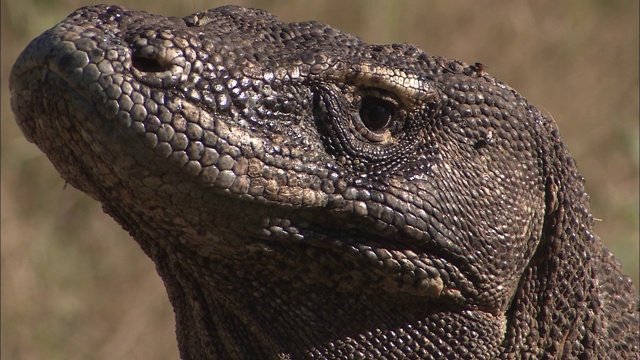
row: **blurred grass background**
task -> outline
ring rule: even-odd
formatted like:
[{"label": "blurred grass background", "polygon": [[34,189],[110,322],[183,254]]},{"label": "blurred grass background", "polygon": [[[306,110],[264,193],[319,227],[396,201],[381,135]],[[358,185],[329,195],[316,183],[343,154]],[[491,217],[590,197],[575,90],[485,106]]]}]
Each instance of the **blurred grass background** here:
[{"label": "blurred grass background", "polygon": [[[639,138],[638,1],[494,1],[485,3],[466,1],[267,1],[234,1],[230,3],[267,9],[285,21],[318,20],[358,35],[372,43],[411,42],[431,53],[471,62],[483,62],[487,71],[515,88],[540,109],[554,117],[584,177],[592,202],[592,212],[597,219],[596,232],[618,257],[638,288],[639,217],[638,200]],[[16,125],[9,107],[8,78],[13,61],[29,41],[79,7],[92,2],[77,0],[1,0],[2,61],[1,66],[1,139],[2,305],[1,358],[8,359],[177,359],[172,310],[152,263],[121,228],[101,211],[100,205],[71,187],[64,189],[64,182],[35,146],[26,142]],[[198,0],[174,2],[137,0],[114,2],[164,15],[184,15],[219,5],[223,2]]]}]

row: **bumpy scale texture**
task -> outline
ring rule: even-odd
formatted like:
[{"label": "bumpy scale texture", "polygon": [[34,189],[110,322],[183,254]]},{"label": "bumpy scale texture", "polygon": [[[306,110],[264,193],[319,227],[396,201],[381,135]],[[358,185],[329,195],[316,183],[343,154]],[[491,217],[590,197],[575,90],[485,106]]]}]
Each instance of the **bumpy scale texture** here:
[{"label": "bumpy scale texture", "polygon": [[389,359],[544,359],[635,358],[638,350],[638,306],[634,288],[613,257],[594,234],[583,182],[553,123],[515,91],[475,66],[428,54],[408,44],[369,45],[354,36],[315,22],[285,24],[264,11],[227,6],[180,18],[159,16],[115,6],[83,7],[33,41],[16,61],[11,76],[12,107],[24,135],[42,150],[68,182],[102,203],[105,211],[125,227],[156,264],[175,311],[180,352],[184,359],[372,358]]}]

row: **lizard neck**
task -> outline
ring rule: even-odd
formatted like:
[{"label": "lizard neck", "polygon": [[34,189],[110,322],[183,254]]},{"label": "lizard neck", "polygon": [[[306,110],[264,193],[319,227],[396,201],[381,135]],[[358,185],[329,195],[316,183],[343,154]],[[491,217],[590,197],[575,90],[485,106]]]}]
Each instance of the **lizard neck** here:
[{"label": "lizard neck", "polygon": [[[367,358],[379,358],[386,355],[406,356],[418,354],[423,358],[455,358],[465,352],[473,358],[496,357],[499,349],[475,345],[481,340],[489,344],[499,344],[505,330],[505,317],[488,313],[445,307],[423,299],[404,294],[374,293],[341,290],[321,284],[304,284],[267,271],[238,268],[235,261],[208,266],[208,259],[198,262],[190,255],[186,263],[178,251],[154,253],[154,259],[167,288],[177,319],[176,330],[182,358],[262,358],[267,359],[321,357],[345,357],[359,353]],[[440,328],[445,325],[451,328],[446,339],[438,336]],[[475,344],[473,348],[464,348],[467,344]]]}]

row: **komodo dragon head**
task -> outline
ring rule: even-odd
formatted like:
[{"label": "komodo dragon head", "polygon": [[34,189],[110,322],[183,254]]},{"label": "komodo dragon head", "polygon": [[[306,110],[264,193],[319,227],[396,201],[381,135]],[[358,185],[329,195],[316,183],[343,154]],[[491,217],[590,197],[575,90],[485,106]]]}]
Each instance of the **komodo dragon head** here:
[{"label": "komodo dragon head", "polygon": [[66,181],[102,203],[105,211],[127,229],[157,266],[175,311],[180,352],[185,359],[221,358],[423,358],[442,359],[631,357],[638,345],[637,302],[630,281],[620,273],[619,265],[592,232],[592,221],[582,180],[553,122],[512,89],[478,67],[425,53],[411,45],[369,45],[356,37],[316,22],[284,23],[263,11],[228,6],[178,18],[157,16],[116,6],[83,7],[33,41],[15,63],[11,77],[12,109],[25,136],[45,153]]}]

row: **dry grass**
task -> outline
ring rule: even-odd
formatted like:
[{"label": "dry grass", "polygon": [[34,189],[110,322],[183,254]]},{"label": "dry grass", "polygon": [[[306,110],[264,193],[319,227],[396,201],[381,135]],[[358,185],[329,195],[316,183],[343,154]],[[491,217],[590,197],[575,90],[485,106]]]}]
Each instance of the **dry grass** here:
[{"label": "dry grass", "polygon": [[[485,64],[489,73],[509,83],[540,108],[553,115],[586,180],[592,199],[592,213],[601,220],[595,230],[623,263],[624,270],[638,283],[638,2],[634,0],[610,2],[601,1],[529,2],[496,1],[488,3],[461,1],[338,1],[319,2],[296,1],[236,1],[243,5],[266,8],[286,21],[315,19],[359,35],[371,43],[412,42],[432,53]],[[73,189],[67,188],[44,156],[21,136],[9,108],[8,73],[19,51],[34,37],[87,1],[2,0],[2,128],[1,189],[2,211],[2,359],[177,359],[171,308],[151,262],[111,219],[102,213],[99,204]],[[162,2],[141,0],[124,2],[130,6],[162,14],[182,15],[221,4],[217,1]]]}]

